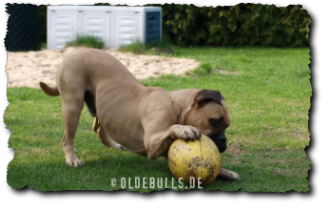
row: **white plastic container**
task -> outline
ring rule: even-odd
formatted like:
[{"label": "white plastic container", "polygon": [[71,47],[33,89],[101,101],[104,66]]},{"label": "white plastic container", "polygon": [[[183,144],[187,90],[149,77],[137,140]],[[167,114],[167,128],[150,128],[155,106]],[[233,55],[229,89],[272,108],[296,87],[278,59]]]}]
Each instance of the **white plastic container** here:
[{"label": "white plastic container", "polygon": [[161,7],[124,7],[102,6],[48,6],[47,17],[47,45],[48,49],[61,49],[65,46],[67,42],[73,40],[78,35],[93,35],[102,38],[105,43],[105,47],[110,48],[117,48],[122,45],[126,45],[138,40],[142,41],[144,43],[157,39],[161,40],[162,28],[162,12]]}]

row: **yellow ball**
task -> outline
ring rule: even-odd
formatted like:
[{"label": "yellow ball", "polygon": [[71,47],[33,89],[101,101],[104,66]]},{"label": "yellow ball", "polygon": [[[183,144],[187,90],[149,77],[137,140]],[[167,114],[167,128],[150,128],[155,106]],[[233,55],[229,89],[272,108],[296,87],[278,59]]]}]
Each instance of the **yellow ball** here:
[{"label": "yellow ball", "polygon": [[196,185],[199,178],[203,186],[211,183],[217,176],[219,172],[221,164],[221,159],[219,151],[217,147],[213,141],[208,137],[206,135],[202,135],[201,140],[187,141],[180,139],[175,140],[171,145],[168,152],[168,164],[171,171],[174,176],[178,179],[182,177],[183,181],[189,184],[191,180],[194,180]]}]

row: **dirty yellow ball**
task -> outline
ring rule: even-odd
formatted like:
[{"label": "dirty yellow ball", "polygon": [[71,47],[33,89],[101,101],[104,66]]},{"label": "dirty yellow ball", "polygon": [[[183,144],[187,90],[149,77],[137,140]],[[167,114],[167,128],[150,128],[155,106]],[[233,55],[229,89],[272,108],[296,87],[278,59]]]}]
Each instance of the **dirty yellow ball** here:
[{"label": "dirty yellow ball", "polygon": [[187,141],[180,139],[175,140],[171,145],[168,152],[168,164],[171,171],[174,176],[178,179],[182,177],[183,182],[190,183],[193,179],[193,181],[198,182],[198,177],[201,182],[203,186],[211,183],[217,176],[219,172],[221,163],[221,159],[219,151],[217,147],[213,141],[208,137],[206,135],[202,135],[201,140]]}]

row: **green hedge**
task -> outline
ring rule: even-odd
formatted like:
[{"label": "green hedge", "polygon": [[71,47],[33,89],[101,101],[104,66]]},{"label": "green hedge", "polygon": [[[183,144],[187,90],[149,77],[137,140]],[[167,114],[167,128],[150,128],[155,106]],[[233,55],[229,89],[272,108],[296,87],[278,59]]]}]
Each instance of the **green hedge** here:
[{"label": "green hedge", "polygon": [[197,7],[193,5],[183,5],[165,4],[157,6],[162,6],[163,12],[163,36],[167,37],[175,44],[181,46],[199,46],[203,45],[224,46],[265,46],[288,47],[297,47],[308,46],[308,35],[310,22],[310,16],[306,10],[303,10],[301,5],[292,5],[285,7],[277,7],[273,5],[251,4],[239,4],[234,6],[202,7]]}]

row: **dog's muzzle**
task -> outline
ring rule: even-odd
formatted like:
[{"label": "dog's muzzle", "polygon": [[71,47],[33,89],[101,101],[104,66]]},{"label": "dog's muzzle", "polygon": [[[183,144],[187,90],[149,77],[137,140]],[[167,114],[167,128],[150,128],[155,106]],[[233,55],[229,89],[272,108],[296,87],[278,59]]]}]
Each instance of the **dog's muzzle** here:
[{"label": "dog's muzzle", "polygon": [[226,143],[227,139],[225,135],[224,134],[219,132],[220,133],[217,133],[210,135],[210,138],[214,141],[218,148],[220,152],[221,153],[225,151],[227,147]]}]

